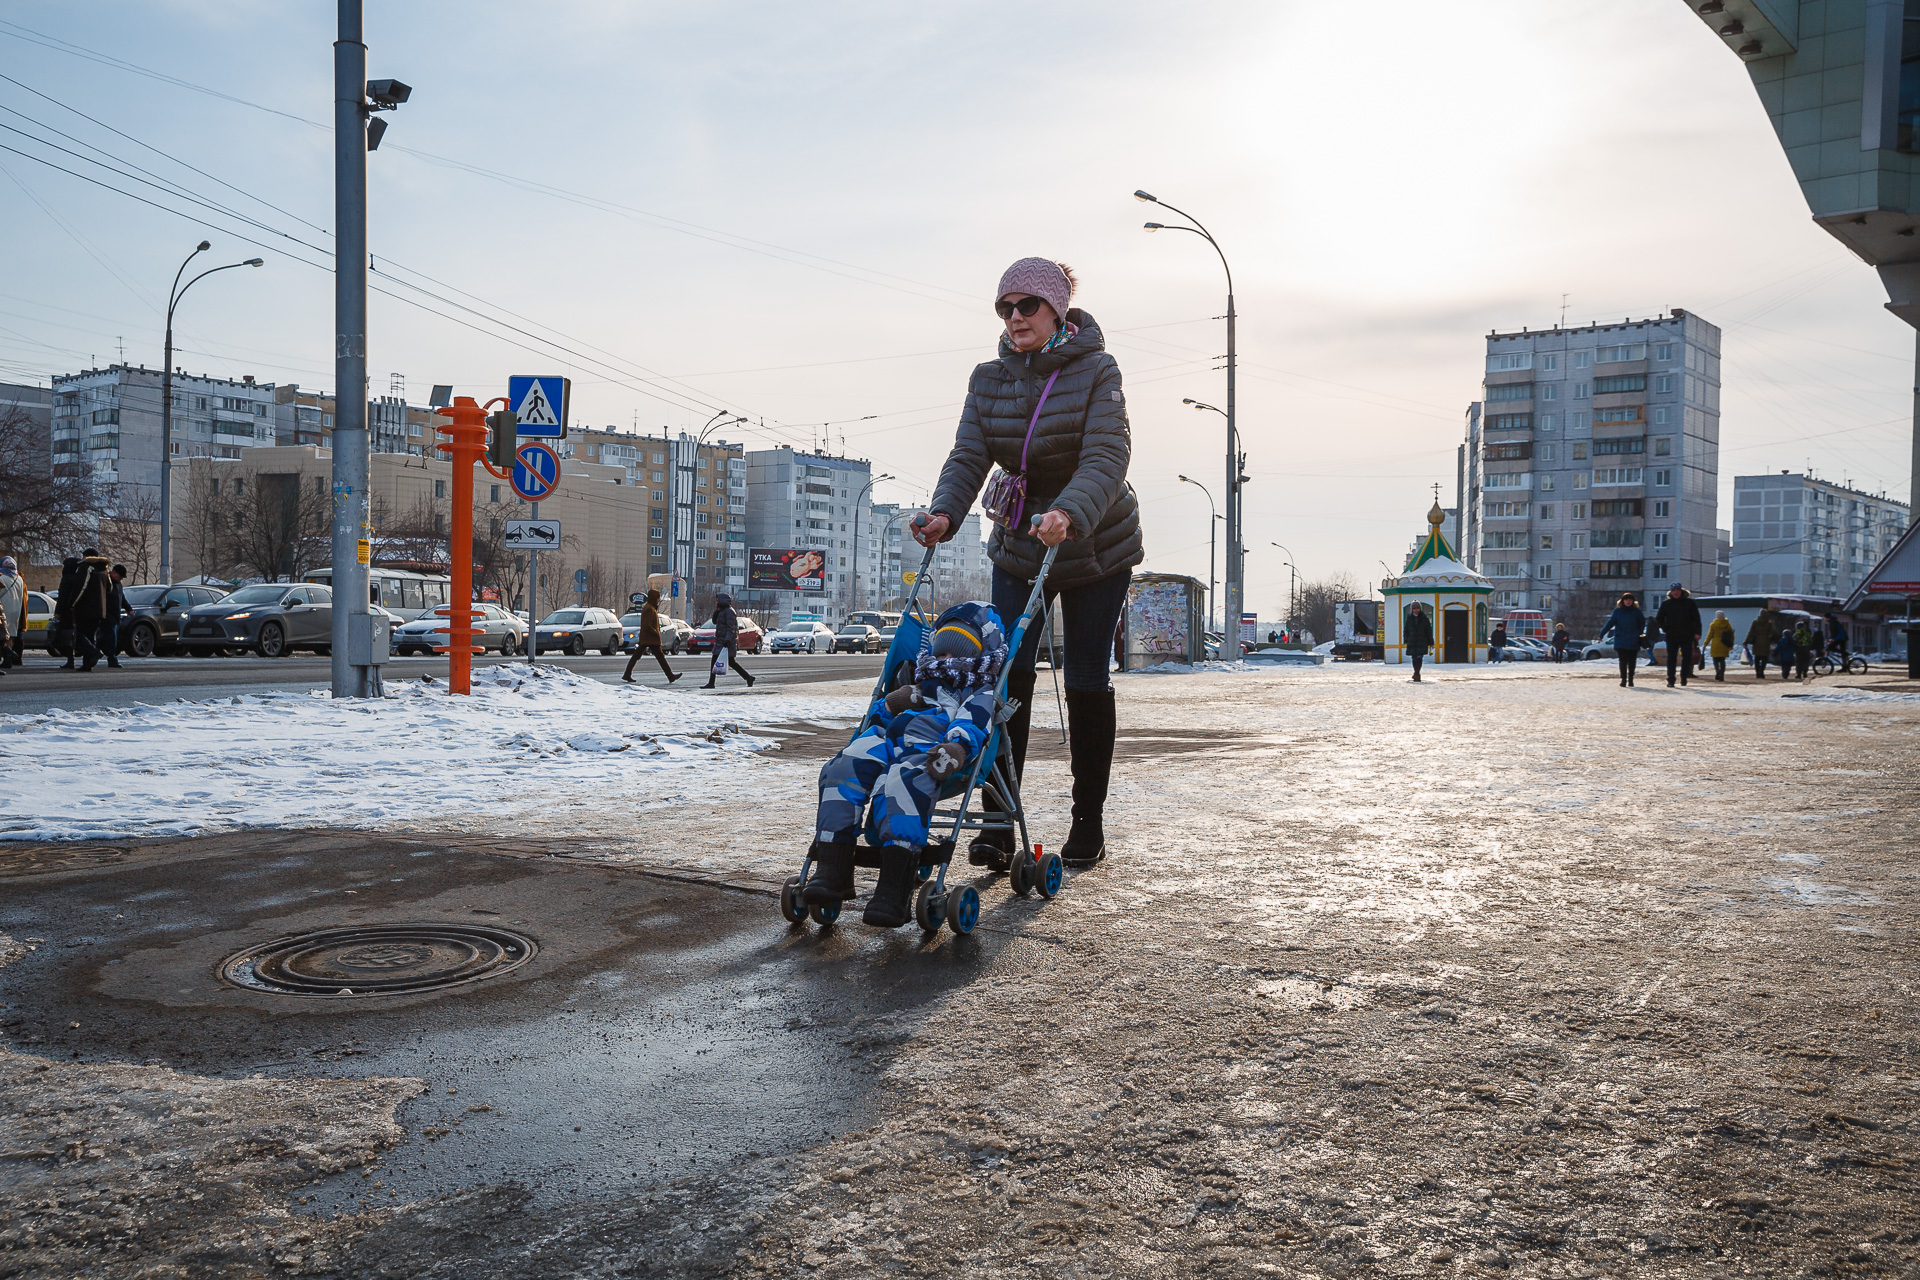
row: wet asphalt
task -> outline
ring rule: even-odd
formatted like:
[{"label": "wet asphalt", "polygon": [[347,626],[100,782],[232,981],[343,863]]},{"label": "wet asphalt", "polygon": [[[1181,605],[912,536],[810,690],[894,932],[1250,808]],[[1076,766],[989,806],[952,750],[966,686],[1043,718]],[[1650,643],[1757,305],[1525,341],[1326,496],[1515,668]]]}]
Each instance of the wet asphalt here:
[{"label": "wet asphalt", "polygon": [[[397,1114],[408,1137],[371,1170],[325,1178],[289,1201],[296,1213],[329,1214],[484,1187],[522,1188],[537,1207],[622,1195],[812,1146],[871,1120],[863,1082],[913,1033],[925,1003],[986,973],[1003,935],[867,931],[851,916],[830,930],[789,929],[768,897],[566,861],[523,843],[507,855],[431,838],[302,831],[128,846],[16,849],[0,857],[0,932],[49,942],[7,970],[0,1033],[22,1051],[59,1060],[148,1063],[211,1076],[420,1077],[430,1088]],[[236,988],[215,976],[220,960],[245,946],[311,929],[374,922],[480,923],[510,928],[538,942],[536,958],[515,971],[435,993],[369,998],[277,995]]]}]

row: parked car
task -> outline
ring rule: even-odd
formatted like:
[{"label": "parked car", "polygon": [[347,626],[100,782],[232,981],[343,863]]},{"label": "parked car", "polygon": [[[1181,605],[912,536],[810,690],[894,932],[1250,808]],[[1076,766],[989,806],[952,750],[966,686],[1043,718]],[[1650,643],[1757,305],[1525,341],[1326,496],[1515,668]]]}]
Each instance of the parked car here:
[{"label": "parked car", "polygon": [[834,632],[826,624],[816,621],[795,621],[773,633],[768,644],[773,653],[796,652],[816,653],[823,646],[830,650],[834,642]]},{"label": "parked car", "polygon": [[880,629],[879,635],[882,651],[889,651],[898,630],[898,623]]},{"label": "parked car", "polygon": [[590,648],[597,649],[604,655],[612,656],[621,648],[622,629],[620,619],[606,608],[589,608],[558,609],[540,621],[536,630],[536,644],[538,653],[556,649],[575,656],[583,654]]},{"label": "parked car", "polygon": [[22,648],[50,649],[51,623],[54,606],[54,598],[46,593],[28,590],[27,595],[27,605]]},{"label": "parked car", "polygon": [[[740,615],[737,621],[737,646],[742,653],[760,654],[763,649],[765,636],[760,626],[748,617]],[[690,653],[711,652],[713,647],[714,626],[710,622],[692,630],[687,646]]]},{"label": "parked car", "polygon": [[[477,615],[472,624],[479,637],[474,642],[481,647],[496,651],[504,657],[524,652],[526,625],[523,619],[491,603],[476,603],[470,607]],[[448,646],[450,633],[450,606],[440,605],[432,612],[394,628],[391,651],[397,656],[431,656],[436,646]]]},{"label": "parked car", "polygon": [[883,647],[879,632],[875,627],[862,623],[848,623],[841,628],[832,641],[831,652],[866,653],[880,652]]},{"label": "parked car", "polygon": [[1582,642],[1577,642],[1570,647],[1570,651],[1576,651],[1582,660],[1607,659],[1617,658],[1617,651],[1612,645],[1597,640]]},{"label": "parked car", "polygon": [[200,656],[251,649],[263,657],[280,658],[299,648],[325,655],[331,652],[332,598],[330,588],[314,583],[258,583],[242,587],[218,601],[189,608],[180,625],[177,642],[182,649]]},{"label": "parked car", "polygon": [[[670,655],[682,652],[693,629],[682,619],[660,616],[659,621],[662,649]],[[641,611],[636,610],[620,617],[622,629],[621,647],[623,651],[631,652],[638,647],[643,615]]]},{"label": "parked car", "polygon": [[227,593],[219,589],[201,586],[167,586],[163,584],[124,587],[124,595],[133,615],[122,621],[119,633],[119,649],[132,656],[144,658],[156,654],[170,654],[177,651],[181,623],[191,608],[219,602]]},{"label": "parked car", "polygon": [[1551,661],[1552,657],[1550,649],[1540,641],[1527,637],[1510,637],[1507,643],[1508,659],[1518,661]]}]

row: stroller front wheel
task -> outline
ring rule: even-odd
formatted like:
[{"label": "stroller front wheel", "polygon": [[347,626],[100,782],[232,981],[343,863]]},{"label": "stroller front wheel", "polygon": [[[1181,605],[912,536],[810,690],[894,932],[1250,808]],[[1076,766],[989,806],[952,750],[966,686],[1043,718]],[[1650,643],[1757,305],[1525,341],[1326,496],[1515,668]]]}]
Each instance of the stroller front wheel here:
[{"label": "stroller front wheel", "polygon": [[1035,876],[1035,886],[1043,898],[1050,899],[1056,895],[1062,886],[1064,875],[1063,861],[1057,853],[1048,853],[1039,861]]},{"label": "stroller front wheel", "polygon": [[972,885],[963,885],[947,894],[946,911],[948,924],[954,933],[960,935],[971,934],[979,918],[979,898],[977,890]]},{"label": "stroller front wheel", "polygon": [[784,919],[793,924],[799,924],[807,918],[808,908],[800,899],[802,884],[801,877],[790,877],[783,885],[780,894],[780,910]]},{"label": "stroller front wheel", "polygon": [[929,934],[937,932],[944,920],[948,895],[939,892],[930,880],[919,885],[914,897],[914,913],[915,921],[923,931]]},{"label": "stroller front wheel", "polygon": [[1018,851],[1012,855],[1008,870],[1010,888],[1017,896],[1026,897],[1037,885],[1038,863],[1030,851]]},{"label": "stroller front wheel", "polygon": [[837,902],[826,904],[814,904],[808,909],[808,913],[816,924],[824,926],[831,924],[837,919],[841,912],[842,904]]}]

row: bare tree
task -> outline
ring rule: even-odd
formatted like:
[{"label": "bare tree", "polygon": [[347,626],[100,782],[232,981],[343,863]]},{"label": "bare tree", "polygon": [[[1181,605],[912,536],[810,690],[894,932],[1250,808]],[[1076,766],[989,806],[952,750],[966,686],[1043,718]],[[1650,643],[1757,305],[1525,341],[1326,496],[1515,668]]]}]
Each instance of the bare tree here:
[{"label": "bare tree", "polygon": [[1338,573],[1324,579],[1301,583],[1296,594],[1293,624],[1310,631],[1318,642],[1331,639],[1334,632],[1335,606],[1341,601],[1359,598],[1360,590],[1349,573]]},{"label": "bare tree", "polygon": [[100,520],[98,548],[109,560],[127,565],[132,583],[146,583],[157,573],[161,507],[158,491],[154,486],[122,484],[116,486],[110,506],[113,514]]},{"label": "bare tree", "polygon": [[382,559],[432,564],[447,564],[449,560],[450,500],[420,496],[405,511],[396,511],[386,502],[376,497],[370,514],[375,536],[380,541]]},{"label": "bare tree", "polygon": [[226,580],[232,576],[233,562],[230,547],[230,533],[233,521],[228,505],[230,489],[209,465],[190,466],[184,492],[176,493],[173,512],[173,571],[176,581],[193,575],[181,572],[190,562],[195,575]]},{"label": "bare tree", "polygon": [[52,463],[49,428],[36,423],[24,407],[12,405],[0,410],[0,549],[43,562],[57,562],[60,555],[91,537],[101,499],[87,463]]},{"label": "bare tree", "polygon": [[325,562],[330,540],[330,497],[324,476],[305,477],[300,473],[266,473],[250,471],[230,477],[226,504],[232,517],[229,523],[230,550],[235,563],[266,579],[296,581]]}]

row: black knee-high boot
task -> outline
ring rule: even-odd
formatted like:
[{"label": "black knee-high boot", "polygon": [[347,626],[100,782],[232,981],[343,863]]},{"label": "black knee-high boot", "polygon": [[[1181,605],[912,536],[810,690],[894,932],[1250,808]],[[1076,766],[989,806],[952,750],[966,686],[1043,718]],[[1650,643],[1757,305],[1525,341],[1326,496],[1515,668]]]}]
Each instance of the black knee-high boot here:
[{"label": "black knee-high boot", "polygon": [[[1008,676],[1007,699],[1021,704],[1003,729],[1013,763],[1014,779],[1017,785],[1023,770],[1029,735],[1031,706],[1037,672],[1016,670]],[[1008,868],[1016,841],[1011,833],[994,832],[980,835],[969,847],[969,863],[1003,872]],[[984,789],[981,794],[982,813],[1003,813]]]},{"label": "black knee-high boot", "polygon": [[1090,867],[1105,856],[1103,811],[1108,792],[1116,731],[1115,693],[1110,689],[1093,691],[1066,690],[1073,783],[1072,828],[1060,855],[1067,866]]}]

